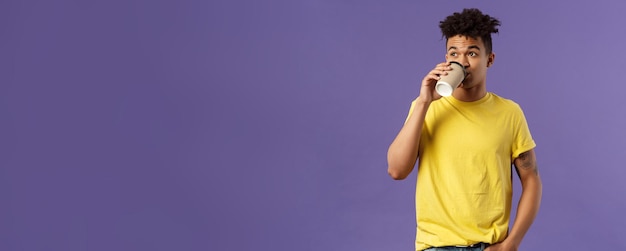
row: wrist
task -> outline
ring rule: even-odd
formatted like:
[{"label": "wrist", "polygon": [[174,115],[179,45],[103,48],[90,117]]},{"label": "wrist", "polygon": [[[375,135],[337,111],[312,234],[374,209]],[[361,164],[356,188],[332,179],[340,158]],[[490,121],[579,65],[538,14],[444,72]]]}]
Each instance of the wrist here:
[{"label": "wrist", "polygon": [[519,248],[519,247],[521,243],[521,239],[517,238],[516,238],[513,236],[509,236],[502,242],[507,243],[508,246],[515,247],[516,249]]},{"label": "wrist", "polygon": [[421,95],[417,97],[416,101],[416,105],[429,106],[432,101],[433,100],[427,100],[423,97]]}]

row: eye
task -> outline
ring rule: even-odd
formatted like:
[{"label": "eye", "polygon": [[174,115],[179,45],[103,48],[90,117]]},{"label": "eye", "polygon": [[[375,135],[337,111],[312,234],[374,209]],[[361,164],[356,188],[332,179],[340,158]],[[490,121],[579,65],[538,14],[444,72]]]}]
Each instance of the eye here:
[{"label": "eye", "polygon": [[456,57],[457,55],[457,53],[456,52],[452,52],[451,51],[450,56]]},{"label": "eye", "polygon": [[468,54],[472,57],[479,55],[475,52],[471,52]]}]

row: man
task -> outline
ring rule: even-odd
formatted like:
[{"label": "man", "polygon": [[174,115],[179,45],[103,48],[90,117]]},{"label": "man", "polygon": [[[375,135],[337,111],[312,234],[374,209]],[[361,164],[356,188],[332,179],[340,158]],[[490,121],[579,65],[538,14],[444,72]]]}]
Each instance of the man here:
[{"label": "man", "polygon": [[[476,9],[465,9],[460,13],[454,13],[439,23],[441,30],[446,39],[446,62],[438,64],[423,78],[419,95],[412,103],[405,124],[391,144],[388,151],[388,172],[393,179],[402,180],[408,176],[419,158],[416,191],[416,211],[417,229],[415,245],[417,250],[485,250],[490,251],[517,250],[525,234],[533,222],[540,205],[542,186],[537,167],[534,149],[535,145],[522,110],[515,102],[486,91],[486,74],[489,67],[494,64],[495,55],[492,51],[491,33],[497,33],[500,22]],[[467,76],[450,97],[441,97],[434,89],[437,80],[451,70],[450,61],[460,62],[465,68]],[[509,232],[509,221],[512,204],[512,164],[514,165],[522,184],[522,192],[514,222]]]}]

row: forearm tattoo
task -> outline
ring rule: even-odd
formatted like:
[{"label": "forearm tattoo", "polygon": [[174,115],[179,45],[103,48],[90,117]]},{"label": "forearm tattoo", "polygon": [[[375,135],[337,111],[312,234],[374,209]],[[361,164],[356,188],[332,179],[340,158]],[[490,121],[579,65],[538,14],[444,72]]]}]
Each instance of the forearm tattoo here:
[{"label": "forearm tattoo", "polygon": [[525,152],[521,154],[520,154],[516,162],[517,167],[522,169],[525,170],[530,170],[534,171],[535,174],[538,174],[538,170],[536,162],[536,160],[533,155],[530,154],[530,152]]}]

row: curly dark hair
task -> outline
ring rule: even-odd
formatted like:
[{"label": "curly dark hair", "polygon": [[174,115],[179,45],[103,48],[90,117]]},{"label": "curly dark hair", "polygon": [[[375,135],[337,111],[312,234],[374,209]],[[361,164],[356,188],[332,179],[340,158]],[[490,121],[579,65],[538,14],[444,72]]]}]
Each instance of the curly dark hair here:
[{"label": "curly dark hair", "polygon": [[492,44],[491,33],[498,33],[498,26],[500,25],[500,21],[488,15],[483,14],[480,10],[473,8],[469,9],[463,9],[462,13],[456,12],[449,16],[440,22],[439,26],[442,32],[442,36],[446,38],[446,42],[450,38],[459,35],[473,38],[474,39],[481,38],[489,55],[492,51]]}]

